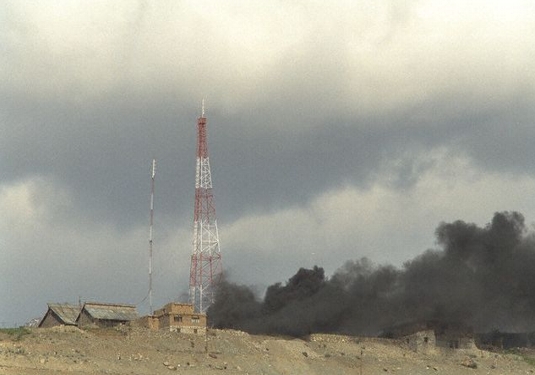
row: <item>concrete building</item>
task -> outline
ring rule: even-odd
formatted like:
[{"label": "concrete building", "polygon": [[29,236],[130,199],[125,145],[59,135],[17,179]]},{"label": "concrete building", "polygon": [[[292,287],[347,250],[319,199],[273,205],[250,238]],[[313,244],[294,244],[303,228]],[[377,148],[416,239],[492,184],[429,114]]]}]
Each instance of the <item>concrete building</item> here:
[{"label": "concrete building", "polygon": [[402,340],[410,349],[416,352],[429,352],[439,348],[444,349],[472,349],[476,348],[474,337],[472,330],[462,324],[450,323],[442,323],[435,321],[429,321],[425,322],[416,322],[403,324],[388,328],[383,332],[382,337]]},{"label": "concrete building", "polygon": [[162,329],[180,333],[205,335],[207,326],[206,314],[194,313],[194,306],[190,304],[169,303],[160,309],[156,310],[152,316],[145,316],[132,323],[134,325],[154,329]]},{"label": "concrete building", "polygon": [[434,330],[421,330],[423,331],[418,331],[404,337],[405,342],[409,348],[415,352],[422,353],[428,353],[436,349],[436,338]]},{"label": "concrete building", "polygon": [[111,327],[126,323],[138,319],[138,314],[134,305],[116,304],[106,304],[102,303],[86,302],[83,306],[77,319],[76,320],[76,324],[80,327],[88,327],[92,326],[97,327]]},{"label": "concrete building", "polygon": [[48,303],[48,310],[40,321],[38,325],[39,328],[47,328],[51,327],[64,325],[65,326],[76,326],[76,320],[78,317],[81,309],[78,305],[74,305],[54,303]]},{"label": "concrete building", "polygon": [[459,349],[472,349],[476,348],[475,340],[475,336],[472,329],[460,323],[448,323],[444,324],[439,324],[435,325],[434,329],[436,337],[436,346],[440,348]]}]

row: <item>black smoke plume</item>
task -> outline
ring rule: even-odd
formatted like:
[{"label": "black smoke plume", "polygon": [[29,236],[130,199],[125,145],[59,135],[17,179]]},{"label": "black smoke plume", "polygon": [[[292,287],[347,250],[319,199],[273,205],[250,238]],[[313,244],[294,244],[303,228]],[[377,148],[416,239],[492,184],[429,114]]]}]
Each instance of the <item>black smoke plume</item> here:
[{"label": "black smoke plume", "polygon": [[483,227],[461,221],[440,224],[436,230],[438,249],[430,250],[407,262],[399,269],[389,265],[376,265],[366,258],[346,262],[330,279],[326,278],[323,268],[301,269],[283,285],[279,283],[269,286],[262,301],[249,288],[226,281],[220,285],[215,301],[208,311],[208,317],[213,327],[239,329],[252,333],[281,334],[299,336],[320,332],[362,335],[377,335],[386,327],[412,322],[437,321],[447,323],[463,324],[481,332],[495,330],[514,332],[535,330],[535,236],[527,231],[523,216],[516,212],[495,213],[491,223]]}]

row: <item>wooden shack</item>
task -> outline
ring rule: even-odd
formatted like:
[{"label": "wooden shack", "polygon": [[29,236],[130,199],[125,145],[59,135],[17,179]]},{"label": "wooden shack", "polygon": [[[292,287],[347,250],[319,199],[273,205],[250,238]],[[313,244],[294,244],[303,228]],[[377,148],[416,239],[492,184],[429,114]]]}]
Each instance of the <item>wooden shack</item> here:
[{"label": "wooden shack", "polygon": [[47,311],[43,317],[39,322],[38,327],[41,328],[47,328],[57,326],[76,326],[76,319],[78,318],[80,311],[80,306],[76,305],[65,304],[55,303],[47,303],[48,307]]},{"label": "wooden shack", "polygon": [[106,327],[111,327],[127,323],[136,319],[138,319],[138,315],[135,305],[98,303],[92,302],[85,302],[75,323],[80,327],[85,327],[92,326],[105,328]]}]

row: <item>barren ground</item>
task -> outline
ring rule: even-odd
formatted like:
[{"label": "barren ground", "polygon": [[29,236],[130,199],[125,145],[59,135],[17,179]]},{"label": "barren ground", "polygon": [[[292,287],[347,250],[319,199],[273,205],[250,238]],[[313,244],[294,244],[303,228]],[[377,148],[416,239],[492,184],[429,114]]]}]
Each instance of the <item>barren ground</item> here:
[{"label": "barren ground", "polygon": [[412,352],[397,341],[382,339],[369,339],[330,335],[313,335],[306,340],[287,338],[249,335],[238,331],[210,330],[206,338],[168,332],[129,328],[94,330],[81,330],[69,327],[59,327],[47,329],[31,329],[29,334],[20,337],[0,333],[0,375],[69,374],[91,375],[96,374],[170,374],[175,373],[198,374],[308,374],[357,374],[362,375],[385,374],[413,375],[428,374],[497,374],[535,374],[529,352],[523,352],[519,355],[490,353],[482,350],[460,351],[447,350],[424,354]]}]

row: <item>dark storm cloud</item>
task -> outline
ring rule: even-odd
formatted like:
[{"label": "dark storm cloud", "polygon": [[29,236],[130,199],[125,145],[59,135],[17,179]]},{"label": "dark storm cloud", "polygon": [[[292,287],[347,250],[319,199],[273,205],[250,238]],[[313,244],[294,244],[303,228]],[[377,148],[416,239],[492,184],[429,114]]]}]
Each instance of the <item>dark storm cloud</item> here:
[{"label": "dark storm cloud", "polygon": [[[347,82],[360,68],[348,56],[352,51],[342,44],[333,43],[338,36],[318,25],[317,33],[304,34],[302,49],[286,50],[266,74],[255,77],[260,85],[259,99],[269,95],[265,102],[242,98],[239,91],[248,90],[239,83],[243,77],[238,72],[234,113],[226,112],[216,100],[215,109],[209,100],[210,147],[213,158],[215,183],[225,200],[219,203],[223,212],[233,212],[231,219],[241,212],[280,205],[302,203],[326,190],[348,183],[363,186],[373,181],[375,170],[387,161],[401,158],[405,161],[394,181],[402,187],[417,181],[416,156],[441,146],[458,147],[488,168],[503,164],[503,168],[525,168],[533,152],[527,147],[517,148],[518,143],[532,135],[534,130],[527,122],[532,114],[528,101],[514,106],[514,118],[509,115],[511,104],[518,96],[507,97],[507,88],[497,88],[505,100],[498,104],[493,96],[477,96],[482,87],[466,88],[460,83],[451,87],[451,96],[424,89],[418,94],[418,75],[408,88],[408,105],[392,110],[390,102],[370,104],[378,112],[355,114],[352,109],[364,106],[358,96],[367,101],[377,95],[384,72],[377,70],[374,86],[348,87]],[[3,142],[8,180],[38,173],[49,173],[79,193],[79,199],[88,201],[82,207],[98,207],[101,195],[106,193],[114,205],[104,203],[119,222],[129,216],[141,217],[142,204],[133,215],[131,208],[142,201],[143,191],[139,182],[148,159],[156,157],[165,165],[175,159],[174,169],[164,169],[159,177],[163,196],[170,197],[171,188],[165,190],[165,182],[177,189],[180,176],[187,176],[194,156],[193,138],[200,97],[186,95],[188,86],[194,84],[183,70],[172,82],[179,87],[170,92],[160,85],[174,70],[148,71],[155,81],[147,84],[137,65],[126,66],[143,55],[144,43],[163,27],[154,23],[161,10],[146,2],[141,2],[124,14],[127,22],[112,35],[111,49],[118,43],[127,51],[123,61],[111,60],[114,71],[122,73],[112,87],[96,96],[88,95],[84,87],[72,97],[66,88],[77,83],[57,83],[60,90],[53,95],[36,95],[33,100],[31,86],[18,94],[6,91],[4,112],[13,131]],[[397,30],[397,38],[405,36],[404,26],[413,16],[413,5],[386,6],[392,25],[387,33]],[[203,58],[199,72],[203,86],[213,80],[218,90],[236,91],[227,81],[228,75],[218,82]],[[522,119],[524,134],[501,136],[504,123],[518,118]],[[519,85],[518,94],[533,96],[532,88],[514,76],[511,85]],[[180,210],[187,209],[187,194],[181,194],[175,207],[171,202],[163,206]],[[373,47],[389,52],[396,39]],[[206,48],[214,43],[207,39],[199,48]],[[518,157],[504,154],[513,147]],[[50,53],[43,58],[55,61],[56,56]],[[417,95],[430,95],[412,103]],[[342,40],[357,36],[349,32]],[[253,102],[249,108],[241,103]],[[104,80],[96,74],[95,81]],[[122,193],[132,187],[128,195]],[[383,78],[387,87],[389,78]]]},{"label": "dark storm cloud", "polygon": [[[51,177],[71,191],[79,207],[85,214],[99,216],[120,225],[137,223],[145,218],[142,210],[146,208],[148,179],[151,159],[157,157],[159,171],[158,180],[161,197],[171,198],[160,209],[178,210],[171,200],[173,195],[168,187],[174,182],[176,187],[177,175],[190,175],[195,156],[194,145],[184,139],[195,139],[194,113],[190,114],[188,123],[175,106],[156,108],[147,109],[148,104],[141,99],[125,101],[117,94],[102,101],[81,105],[53,102],[39,103],[35,106],[29,105],[22,108],[9,108],[8,113],[16,127],[3,140],[5,171],[3,178],[5,183],[35,175]],[[182,189],[188,186],[185,182]]]}]

